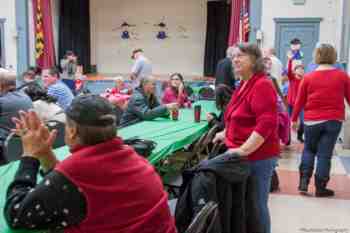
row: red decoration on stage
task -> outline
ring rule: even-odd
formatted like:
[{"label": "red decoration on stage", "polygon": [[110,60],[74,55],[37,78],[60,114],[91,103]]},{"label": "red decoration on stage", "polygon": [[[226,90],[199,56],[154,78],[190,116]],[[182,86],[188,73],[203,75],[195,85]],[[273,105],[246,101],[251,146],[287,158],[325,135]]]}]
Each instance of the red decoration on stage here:
[{"label": "red decoration on stage", "polygon": [[238,43],[243,42],[248,42],[249,40],[250,25],[249,20],[249,11],[250,1],[248,0],[235,0],[231,1],[231,18],[230,27],[229,42],[229,46],[232,46]]},{"label": "red decoration on stage", "polygon": [[53,30],[51,8],[51,4],[50,0],[33,0],[33,5],[35,33],[35,47],[36,55],[35,53],[36,61],[36,65],[41,68],[44,69],[53,67],[55,64],[55,55],[53,34]]},{"label": "red decoration on stage", "polygon": [[240,42],[248,42],[249,40],[250,25],[249,18],[249,4],[250,0],[243,0],[243,3],[241,8],[240,21]]}]

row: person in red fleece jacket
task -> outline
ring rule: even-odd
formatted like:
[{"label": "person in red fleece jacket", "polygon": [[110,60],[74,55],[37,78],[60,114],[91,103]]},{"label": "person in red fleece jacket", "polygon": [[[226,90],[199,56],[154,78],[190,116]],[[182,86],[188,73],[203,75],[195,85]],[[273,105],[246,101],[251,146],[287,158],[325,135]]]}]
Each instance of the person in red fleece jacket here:
[{"label": "person in red fleece jacket", "polygon": [[224,141],[228,149],[227,154],[237,154],[247,159],[251,164],[251,170],[252,176],[256,176],[258,189],[258,206],[261,212],[261,218],[265,233],[271,233],[270,218],[268,204],[268,198],[273,170],[276,166],[277,158],[279,154],[279,138],[277,132],[277,94],[271,80],[266,76],[261,51],[256,44],[243,44],[237,45],[237,50],[233,58],[233,62],[236,74],[239,75],[242,81],[238,89],[234,93],[231,100],[226,109],[225,114],[225,130],[217,134],[214,139],[214,143],[220,141]]},{"label": "person in red fleece jacket", "polygon": [[325,188],[330,178],[330,171],[332,154],[345,117],[344,97],[350,103],[350,81],[348,75],[342,71],[334,68],[333,66],[336,61],[337,55],[336,51],[332,45],[326,44],[321,44],[315,51],[315,63],[320,66],[313,72],[307,74],[301,84],[292,116],[293,128],[297,128],[297,123],[298,115],[303,108],[305,112],[305,143],[300,166],[300,180],[298,189],[302,193],[307,193],[310,179],[313,173],[315,158],[317,156],[317,164],[315,176],[316,193],[314,194],[318,197],[334,196],[334,191]]},{"label": "person in red fleece jacket", "polygon": [[183,77],[180,73],[175,73],[170,76],[170,86],[166,88],[163,94],[162,101],[163,104],[177,103],[179,107],[191,107],[191,102],[188,98],[185,88]]},{"label": "person in red fleece jacket", "polygon": [[[15,119],[16,125],[16,133],[21,136],[24,153],[14,180],[8,188],[4,211],[6,220],[11,228],[34,230],[62,230],[67,233],[176,233],[174,221],[170,213],[167,201],[167,194],[163,188],[162,181],[152,165],[142,157],[137,154],[134,149],[124,143],[121,138],[116,137],[116,124],[113,106],[105,99],[97,95],[84,95],[75,98],[70,106],[66,111],[65,141],[72,154],[67,157],[62,161],[57,160],[52,150],[56,132],[49,130],[34,112],[20,112],[20,119]],[[43,180],[37,184],[37,177],[40,164],[46,174]]]},{"label": "person in red fleece jacket", "polygon": [[[296,63],[293,69],[293,55],[290,51],[287,55],[288,57],[288,66],[287,75],[289,83],[288,94],[287,93],[288,112],[291,117],[293,111],[298,92],[299,87],[304,75],[304,66],[301,64]],[[304,132],[304,128],[303,121],[304,117],[303,115],[303,111],[301,111],[300,114],[300,126],[297,131],[297,138],[300,142],[304,142],[303,136]]]}]

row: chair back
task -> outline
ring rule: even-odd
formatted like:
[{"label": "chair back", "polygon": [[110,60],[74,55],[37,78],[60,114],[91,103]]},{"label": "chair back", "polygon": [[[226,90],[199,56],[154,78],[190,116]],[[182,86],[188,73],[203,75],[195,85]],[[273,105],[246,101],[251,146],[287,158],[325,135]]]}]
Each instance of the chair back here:
[{"label": "chair back", "polygon": [[50,120],[46,122],[46,124],[50,131],[56,129],[57,131],[57,136],[53,145],[53,149],[55,149],[61,147],[65,145],[64,137],[65,131],[65,124],[59,121],[55,120]]},{"label": "chair back", "polygon": [[21,158],[21,157],[23,153],[23,148],[21,138],[14,133],[10,133],[6,139],[3,146],[3,155],[5,162],[8,162],[15,161]]},{"label": "chair back", "polygon": [[207,203],[195,217],[192,221],[188,228],[186,229],[185,233],[205,233],[210,232],[215,222],[219,220],[218,208],[218,204],[212,201],[211,201]]},{"label": "chair back", "polygon": [[214,89],[208,86],[204,87],[202,87],[199,91],[198,96],[200,100],[214,100],[215,98],[215,93]]}]

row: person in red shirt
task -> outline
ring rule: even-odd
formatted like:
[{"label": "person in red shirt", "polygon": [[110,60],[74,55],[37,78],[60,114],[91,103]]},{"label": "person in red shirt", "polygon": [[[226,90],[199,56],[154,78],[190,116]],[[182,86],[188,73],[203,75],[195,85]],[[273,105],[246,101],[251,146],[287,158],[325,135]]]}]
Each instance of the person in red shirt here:
[{"label": "person in red shirt", "polygon": [[297,128],[297,123],[298,115],[303,108],[305,112],[305,143],[300,166],[300,181],[298,189],[302,193],[308,192],[308,185],[314,169],[315,157],[317,157],[317,164],[315,176],[316,196],[321,197],[333,196],[335,191],[325,188],[330,178],[331,159],[336,142],[342,126],[342,122],[345,117],[344,97],[349,104],[350,100],[350,81],[348,75],[342,71],[332,67],[336,61],[337,55],[336,51],[332,45],[326,44],[321,44],[315,51],[315,63],[320,66],[313,72],[307,74],[301,84],[292,116],[293,128]]},{"label": "person in red shirt", "polygon": [[170,76],[170,86],[166,88],[163,94],[162,101],[163,104],[176,103],[177,103],[179,107],[191,107],[191,103],[189,99],[188,98],[185,88],[183,77],[180,73],[175,73]]},{"label": "person in red shirt", "polygon": [[264,66],[261,52],[257,45],[253,44],[239,44],[233,58],[233,63],[236,74],[240,76],[241,80],[240,86],[234,93],[231,100],[226,109],[225,114],[225,130],[217,134],[214,139],[214,143],[224,141],[228,150],[226,153],[239,155],[251,162],[252,175],[256,177],[258,182],[258,202],[261,213],[261,219],[262,223],[265,227],[265,233],[271,233],[270,218],[268,204],[268,197],[270,188],[272,173],[276,165],[277,158],[280,152],[279,147],[279,138],[277,134],[277,94],[271,80],[269,80],[264,71]]},{"label": "person in red shirt", "polygon": [[[288,112],[291,117],[293,111],[298,92],[299,87],[304,75],[304,67],[302,64],[296,63],[293,69],[293,55],[290,51],[287,55],[288,57],[288,68],[287,75],[289,83],[288,94],[287,93]],[[300,142],[304,142],[303,136],[304,132],[303,119],[303,111],[301,111],[300,116],[300,126],[297,131],[297,138]]]},{"label": "person in red shirt", "polygon": [[[97,95],[85,95],[75,98],[66,112],[65,142],[72,153],[62,161],[57,160],[52,150],[52,145],[56,135],[55,131],[50,132],[34,112],[20,112],[20,119],[15,119],[16,125],[16,133],[21,136],[24,153],[14,180],[8,188],[6,202],[4,209],[6,220],[11,228],[37,230],[63,230],[67,233],[176,233],[176,228],[167,203],[167,195],[163,188],[162,182],[155,170],[144,158],[140,156],[130,147],[124,144],[121,138],[116,137],[116,123],[112,105],[105,99]],[[46,174],[44,179],[37,185],[36,180],[40,164]]]}]

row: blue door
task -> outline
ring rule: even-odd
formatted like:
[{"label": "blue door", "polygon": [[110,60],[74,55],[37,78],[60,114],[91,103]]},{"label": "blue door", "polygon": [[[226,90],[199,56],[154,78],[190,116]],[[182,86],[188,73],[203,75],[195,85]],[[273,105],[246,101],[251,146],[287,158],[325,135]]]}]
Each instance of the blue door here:
[{"label": "blue door", "polygon": [[276,31],[275,48],[278,56],[285,66],[287,62],[287,52],[290,48],[290,41],[295,38],[299,38],[302,42],[302,46],[301,50],[304,55],[303,63],[306,67],[313,59],[313,52],[319,39],[319,30],[321,18],[275,18],[276,26]]}]

